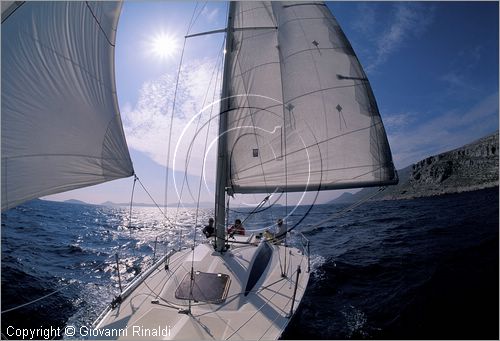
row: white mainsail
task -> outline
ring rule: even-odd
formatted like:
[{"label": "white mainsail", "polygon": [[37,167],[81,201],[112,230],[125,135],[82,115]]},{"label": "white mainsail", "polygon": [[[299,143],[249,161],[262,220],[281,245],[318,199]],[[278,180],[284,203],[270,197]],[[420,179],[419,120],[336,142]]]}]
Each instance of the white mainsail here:
[{"label": "white mainsail", "polygon": [[235,193],[271,193],[275,191],[299,191],[379,186],[398,183],[389,145],[373,93],[365,74],[351,46],[337,22],[324,3],[312,2],[235,2],[233,41],[226,61],[229,65],[229,86],[230,106],[227,116],[227,151],[229,162],[229,176],[226,186]]},{"label": "white mainsail", "polygon": [[25,201],[42,196],[101,183],[107,181],[132,175],[134,171],[124,136],[116,95],[114,67],[114,45],[117,22],[121,7],[121,2],[58,2],[21,2],[2,3],[2,43],[1,143],[2,211]]}]

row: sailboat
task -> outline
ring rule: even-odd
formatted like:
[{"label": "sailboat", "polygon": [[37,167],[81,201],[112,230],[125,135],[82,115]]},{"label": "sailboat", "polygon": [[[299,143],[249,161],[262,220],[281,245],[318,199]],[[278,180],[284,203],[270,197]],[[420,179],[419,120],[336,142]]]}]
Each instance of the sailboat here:
[{"label": "sailboat", "polygon": [[[224,72],[220,105],[215,198],[215,235],[213,242],[171,252],[160,259],[119,294],[97,320],[90,336],[100,338],[225,339],[278,339],[295,312],[306,290],[310,274],[310,254],[307,240],[294,247],[286,238],[299,224],[278,235],[227,235],[227,198],[254,192],[268,196],[277,194],[392,185],[398,181],[385,131],[370,84],[347,38],[326,5],[321,2],[252,2],[230,2],[226,27],[219,31],[225,34]],[[134,175],[118,108],[114,75],[114,44],[121,2],[13,2],[2,2],[2,211],[31,199]]]}]

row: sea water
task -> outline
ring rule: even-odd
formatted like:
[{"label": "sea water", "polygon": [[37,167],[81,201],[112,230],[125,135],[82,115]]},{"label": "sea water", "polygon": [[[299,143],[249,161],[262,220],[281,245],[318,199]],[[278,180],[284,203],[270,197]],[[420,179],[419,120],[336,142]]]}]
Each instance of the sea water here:
[{"label": "sea water", "polygon": [[[319,205],[298,207],[288,218],[289,227],[300,222],[295,231],[302,231],[310,241],[312,272],[308,288],[300,306],[282,337],[290,339],[412,338],[493,339],[499,338],[499,215],[498,188],[473,192],[412,200],[369,202],[331,221],[316,225],[336,212],[343,212],[348,204]],[[201,209],[196,219],[195,208],[169,209],[167,217],[178,222],[174,227],[156,208],[134,207],[131,218],[128,209],[35,200],[2,213],[2,251],[1,284],[2,334],[8,338],[23,338],[11,333],[52,330],[50,338],[71,337],[63,332],[69,327],[77,329],[88,328],[106,306],[120,292],[115,255],[119,257],[120,280],[124,286],[156,259],[180,245],[185,247],[204,239],[199,231],[213,213],[211,209]],[[272,223],[277,213],[263,207],[262,212],[249,218],[245,224],[250,231]],[[250,210],[234,210],[229,216],[245,218]],[[45,296],[45,298],[16,309],[12,309]]]}]

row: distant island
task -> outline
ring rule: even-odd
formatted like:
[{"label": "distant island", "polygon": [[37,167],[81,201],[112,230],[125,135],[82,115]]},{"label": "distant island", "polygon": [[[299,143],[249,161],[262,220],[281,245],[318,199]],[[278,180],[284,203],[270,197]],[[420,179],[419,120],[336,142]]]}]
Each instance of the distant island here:
[{"label": "distant island", "polygon": [[[126,207],[130,206],[130,202],[128,203],[115,203],[110,201],[106,201],[106,202],[99,204],[102,206],[117,207],[121,207],[125,206]],[[155,207],[157,206],[153,203],[138,203],[134,202],[133,205],[135,207]],[[202,208],[213,208],[215,204],[208,202],[200,202],[199,207]],[[181,203],[180,207],[185,207],[189,208],[196,207],[196,203]],[[176,207],[180,204],[178,203],[172,203],[167,205],[167,207]],[[164,205],[160,205],[161,208]]]},{"label": "distant island", "polygon": [[[398,171],[399,179],[399,184],[395,186],[389,186],[382,192],[376,195],[372,200],[390,200],[409,199],[478,190],[498,186],[499,182],[499,159],[498,154],[499,142],[499,131],[456,149],[429,157]],[[379,188],[366,188],[354,194],[346,192],[328,203],[353,203],[376,193]]]},{"label": "distant island", "polygon": [[[94,204],[75,199],[71,199],[63,201],[65,203],[83,205],[95,205],[99,206],[118,207],[129,207],[131,203],[115,203],[111,201],[107,201],[100,204]],[[133,205],[135,207],[156,207],[155,203],[138,203],[134,202]],[[213,208],[214,204],[209,202],[200,202],[199,207],[202,208]],[[196,203],[184,203],[180,206],[190,208],[196,207]],[[167,205],[167,207],[177,207],[179,203],[172,203]],[[164,207],[161,204],[160,207]]]},{"label": "distant island", "polygon": [[93,205],[88,203],[87,203],[83,201],[74,199],[68,199],[70,200],[65,200],[64,203],[76,204],[85,205]]}]

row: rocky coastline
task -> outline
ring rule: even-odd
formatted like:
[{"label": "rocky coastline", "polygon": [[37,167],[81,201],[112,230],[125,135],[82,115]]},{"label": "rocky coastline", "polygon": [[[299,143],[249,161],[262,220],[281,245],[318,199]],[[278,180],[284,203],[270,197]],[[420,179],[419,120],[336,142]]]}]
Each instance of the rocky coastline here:
[{"label": "rocky coastline", "polygon": [[[371,200],[393,200],[410,199],[471,191],[494,187],[498,187],[499,181],[499,136],[498,131],[490,135],[456,149],[426,158],[416,163],[398,171],[399,179],[399,185],[389,187]],[[331,203],[355,202],[376,192],[378,188],[366,188],[354,194],[345,193]]]}]

